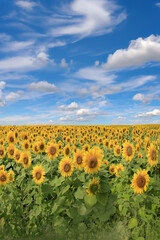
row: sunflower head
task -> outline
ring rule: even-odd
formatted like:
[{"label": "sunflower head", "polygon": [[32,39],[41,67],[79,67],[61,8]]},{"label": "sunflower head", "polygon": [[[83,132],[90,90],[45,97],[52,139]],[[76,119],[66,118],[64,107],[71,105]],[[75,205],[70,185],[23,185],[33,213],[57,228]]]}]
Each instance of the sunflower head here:
[{"label": "sunflower head", "polygon": [[71,145],[67,144],[64,149],[64,154],[67,158],[68,157],[70,156],[71,148],[70,150],[70,146]]},{"label": "sunflower head", "polygon": [[32,173],[33,179],[35,182],[35,183],[40,185],[44,180],[45,171],[42,167],[41,165],[37,165],[33,168]]},{"label": "sunflower head", "polygon": [[3,159],[5,156],[5,150],[4,146],[0,146],[0,159]]},{"label": "sunflower head", "polygon": [[72,160],[68,157],[66,157],[60,161],[59,165],[59,169],[61,173],[62,176],[64,177],[68,177],[72,175],[74,168]]},{"label": "sunflower head", "polygon": [[16,149],[14,153],[14,158],[17,163],[20,163],[21,161],[21,151],[17,149]]},{"label": "sunflower head", "polygon": [[149,148],[148,146],[148,152],[147,157],[148,155],[148,161],[151,166],[156,166],[158,163],[157,149],[156,148],[152,143]]},{"label": "sunflower head", "polygon": [[81,168],[82,170],[83,164],[83,152],[78,149],[74,155],[74,157],[75,167],[80,170]]},{"label": "sunflower head", "polygon": [[14,158],[14,154],[15,148],[13,144],[10,144],[8,148],[7,147],[8,156],[11,160],[12,159]]},{"label": "sunflower head", "polygon": [[116,156],[120,156],[121,154],[121,147],[119,145],[116,145],[115,149],[114,147],[114,155]]},{"label": "sunflower head", "polygon": [[117,177],[121,177],[120,172],[120,171],[124,171],[124,168],[122,164],[120,164],[116,166],[115,171]]},{"label": "sunflower head", "polygon": [[49,143],[51,144],[48,144],[46,151],[49,159],[55,159],[58,155],[58,148],[57,144]]},{"label": "sunflower head", "polygon": [[114,175],[116,172],[115,173],[116,167],[113,163],[111,166],[110,164],[109,171],[111,174],[112,175]]},{"label": "sunflower head", "polygon": [[8,175],[7,171],[3,170],[1,170],[0,173],[0,185],[5,185],[9,180],[8,179]]},{"label": "sunflower head", "polygon": [[29,168],[31,164],[31,156],[30,152],[22,152],[21,157],[21,162],[24,168]]},{"label": "sunflower head", "polygon": [[94,177],[93,179],[89,186],[87,190],[86,190],[89,195],[92,196],[96,195],[98,192],[100,188],[99,180],[96,180]]},{"label": "sunflower head", "polygon": [[102,163],[102,161],[104,154],[103,156],[103,151],[98,147],[93,147],[93,148],[89,150],[89,151],[85,153],[84,158],[84,168],[85,172],[89,173],[90,174],[91,174],[98,171]]},{"label": "sunflower head", "polygon": [[138,194],[142,194],[144,190],[145,192],[147,189],[148,183],[149,185],[150,178],[148,174],[147,175],[147,170],[141,170],[139,171],[138,169],[137,174],[135,173],[133,177],[131,186],[134,190],[134,192]]},{"label": "sunflower head", "polygon": [[129,142],[125,142],[123,146],[123,158],[127,161],[131,161],[134,156],[135,150],[134,145]]},{"label": "sunflower head", "polygon": [[8,174],[8,178],[9,182],[13,182],[14,180],[14,172],[11,170]]}]

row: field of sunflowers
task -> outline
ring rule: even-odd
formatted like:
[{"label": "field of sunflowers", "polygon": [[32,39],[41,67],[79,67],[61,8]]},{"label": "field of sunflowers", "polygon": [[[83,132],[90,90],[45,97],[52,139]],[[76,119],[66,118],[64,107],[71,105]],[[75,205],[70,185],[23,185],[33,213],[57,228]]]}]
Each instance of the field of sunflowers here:
[{"label": "field of sunflowers", "polygon": [[0,239],[39,239],[37,240],[46,239],[93,239],[97,240],[101,239],[134,240],[160,240],[160,234],[160,125],[112,126],[100,125],[82,126],[37,125],[33,126],[0,126]]}]

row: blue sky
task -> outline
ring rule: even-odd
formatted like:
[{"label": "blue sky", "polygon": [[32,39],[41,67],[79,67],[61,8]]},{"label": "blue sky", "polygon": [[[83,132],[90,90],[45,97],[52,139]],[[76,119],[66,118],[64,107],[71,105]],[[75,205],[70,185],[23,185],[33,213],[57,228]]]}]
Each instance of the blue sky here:
[{"label": "blue sky", "polygon": [[76,124],[80,125],[87,124],[131,124],[160,123],[160,71],[160,30],[159,26],[160,18],[160,2],[152,0],[125,0],[121,1],[103,0],[62,0],[46,1],[0,0],[0,7],[0,121],[0,125],[49,124]]}]

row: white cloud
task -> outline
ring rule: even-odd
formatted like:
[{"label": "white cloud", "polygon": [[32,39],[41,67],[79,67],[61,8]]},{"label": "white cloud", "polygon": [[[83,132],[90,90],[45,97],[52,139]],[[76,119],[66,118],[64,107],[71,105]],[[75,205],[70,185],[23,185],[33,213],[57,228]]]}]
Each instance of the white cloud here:
[{"label": "white cloud", "polygon": [[140,114],[136,115],[135,118],[142,117],[147,117],[160,116],[160,110],[158,109],[154,109],[153,111]]},{"label": "white cloud", "polygon": [[110,84],[114,82],[114,80],[118,77],[114,74],[110,74],[104,69],[96,67],[86,67],[88,68],[83,68],[77,71],[73,76],[79,78],[95,81],[100,82],[107,84]]},{"label": "white cloud", "polygon": [[30,48],[34,43],[34,41],[25,41],[27,42],[23,41],[7,41],[9,42],[5,42],[3,46],[3,47],[0,48],[1,53],[2,52],[6,52],[17,51],[22,50],[28,48]]},{"label": "white cloud", "polygon": [[94,62],[95,66],[98,66],[100,62],[97,60],[96,62],[95,60],[95,64]]},{"label": "white cloud", "polygon": [[51,34],[54,36],[71,35],[77,35],[81,37],[81,38],[86,36],[93,35],[100,35],[109,32],[111,32],[115,26],[122,22],[126,17],[126,13],[121,11],[120,13],[121,8],[113,2],[109,0],[74,0],[70,5],[66,4],[62,9],[67,15],[62,17],[62,16],[56,18],[58,19],[52,19],[53,23],[58,22],[56,23],[62,26],[60,26],[51,30]]},{"label": "white cloud", "polygon": [[143,39],[141,37],[135,40],[132,40],[128,48],[129,49],[120,49],[118,50],[114,53],[109,55],[107,61],[103,66],[104,68],[109,69],[117,69],[129,67],[137,67],[142,65],[148,62],[155,61],[155,62],[160,61],[160,37],[159,35],[155,36],[154,35],[150,35],[149,37]]},{"label": "white cloud", "polygon": [[125,120],[126,118],[127,117],[118,116],[118,120],[121,121]]},{"label": "white cloud", "polygon": [[23,71],[29,71],[39,69],[45,66],[49,63],[52,62],[49,58],[47,54],[43,52],[40,52],[36,57],[34,56],[20,56],[12,57],[1,60],[0,61],[0,70],[1,72],[5,72],[18,71],[18,70]]},{"label": "white cloud", "polygon": [[58,91],[57,87],[53,84],[49,83],[46,81],[39,81],[41,82],[31,83],[28,87],[29,91],[30,90],[42,92],[45,92],[52,93],[50,92],[54,93]]},{"label": "white cloud", "polygon": [[79,105],[75,102],[73,102],[68,105],[62,105],[58,106],[58,108],[63,110],[66,111],[73,111],[79,108]]},{"label": "white cloud", "polygon": [[82,116],[91,115],[94,113],[89,109],[79,109],[76,114],[78,116]]},{"label": "white cloud", "polygon": [[160,2],[159,2],[155,4],[156,6],[160,7]]},{"label": "white cloud", "polygon": [[68,66],[67,62],[66,61],[64,57],[61,61],[60,66],[63,68],[67,68]]},{"label": "white cloud", "polygon": [[22,91],[19,91],[15,92],[11,92],[7,95],[5,96],[5,100],[8,101],[15,102],[21,97],[24,92]]},{"label": "white cloud", "polygon": [[18,2],[17,0],[15,4],[17,5],[17,6],[26,10],[32,10],[33,8],[33,7],[37,6],[37,3],[36,3],[32,1],[26,1],[18,0]]},{"label": "white cloud", "polygon": [[134,101],[139,101],[145,104],[146,104],[150,103],[153,98],[153,95],[151,94],[147,95],[141,94],[143,93],[139,93],[133,96],[133,98]]}]

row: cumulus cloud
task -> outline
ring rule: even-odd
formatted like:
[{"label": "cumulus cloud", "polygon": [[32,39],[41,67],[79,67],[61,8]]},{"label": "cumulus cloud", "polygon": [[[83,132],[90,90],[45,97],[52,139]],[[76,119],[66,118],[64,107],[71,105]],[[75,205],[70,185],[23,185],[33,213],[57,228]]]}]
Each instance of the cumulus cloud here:
[{"label": "cumulus cloud", "polygon": [[131,67],[137,67],[151,61],[156,62],[160,61],[160,36],[150,35],[149,37],[145,38],[144,39],[140,37],[140,38],[131,41],[129,47],[126,49],[120,49],[115,52],[114,53],[109,55],[107,61],[103,66],[106,69],[117,69]]},{"label": "cumulus cloud", "polygon": [[147,95],[141,94],[143,93],[139,93],[133,96],[133,98],[134,101],[139,101],[143,103],[143,104],[147,104],[150,103],[153,98],[153,95],[151,94]]},{"label": "cumulus cloud", "polygon": [[111,32],[115,26],[119,24],[126,19],[126,13],[123,11],[121,11],[121,8],[113,2],[109,0],[75,0],[70,4],[65,5],[63,9],[65,15],[66,12],[66,16],[62,15],[64,16],[57,17],[57,19],[53,19],[53,22],[58,22],[60,26],[55,28],[54,28],[50,31],[53,36],[74,35],[80,36],[82,38],[86,36],[93,35],[100,35],[109,32]]},{"label": "cumulus cloud", "polygon": [[152,111],[148,112],[136,115],[135,117],[137,118],[140,117],[147,117],[160,116],[160,110],[159,109],[155,109]]},{"label": "cumulus cloud", "polygon": [[66,111],[73,111],[79,108],[79,105],[75,102],[73,102],[68,105],[64,105],[58,106],[58,108]]},{"label": "cumulus cloud", "polygon": [[58,91],[57,87],[53,84],[49,83],[46,81],[42,81],[38,82],[32,83],[28,86],[29,91],[30,90],[42,92],[54,93]]}]

